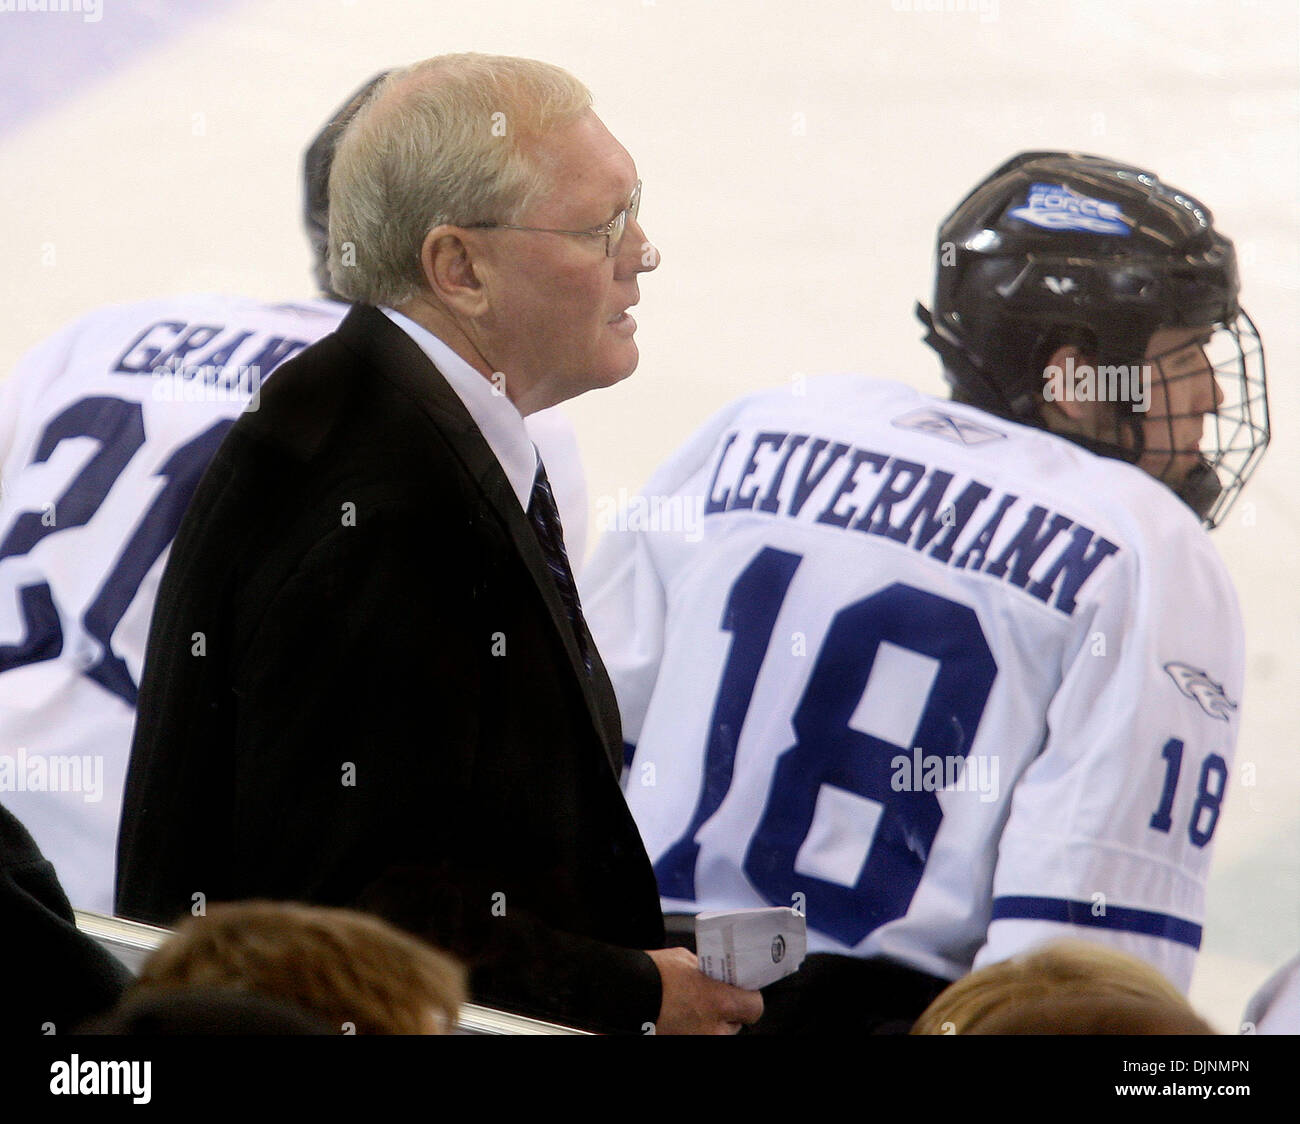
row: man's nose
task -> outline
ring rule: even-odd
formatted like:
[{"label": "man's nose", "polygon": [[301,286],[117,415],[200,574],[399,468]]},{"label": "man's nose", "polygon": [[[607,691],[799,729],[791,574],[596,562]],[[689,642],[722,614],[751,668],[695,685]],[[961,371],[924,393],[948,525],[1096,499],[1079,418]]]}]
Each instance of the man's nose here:
[{"label": "man's nose", "polygon": [[653,271],[660,264],[661,258],[658,248],[646,239],[645,233],[638,220],[629,218],[620,252],[620,258],[632,257],[632,271],[636,273]]}]

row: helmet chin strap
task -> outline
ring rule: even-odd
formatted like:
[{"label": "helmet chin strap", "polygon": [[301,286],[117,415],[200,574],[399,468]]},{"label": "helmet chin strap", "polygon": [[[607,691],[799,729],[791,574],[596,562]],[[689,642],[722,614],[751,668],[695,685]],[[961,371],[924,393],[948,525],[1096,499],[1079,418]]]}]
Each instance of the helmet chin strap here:
[{"label": "helmet chin strap", "polygon": [[[1217,474],[1208,460],[1201,456],[1180,482],[1157,477],[1204,521],[1224,490]],[[1120,418],[1119,424],[1128,426],[1132,441],[1132,448],[1119,448],[1108,443],[1096,442],[1092,451],[1136,464],[1148,450],[1146,430],[1141,420],[1131,414]],[[1169,456],[1173,456],[1173,436],[1171,427],[1169,434]],[[1165,376],[1157,361],[1158,377],[1163,380]],[[1156,455],[1166,451],[1158,448],[1151,451]]]},{"label": "helmet chin strap", "polygon": [[[1206,519],[1223,491],[1218,475],[1205,457],[1201,457],[1180,482],[1173,482],[1157,477],[1202,519]],[[1050,431],[1098,455],[1136,464],[1145,453],[1145,434],[1141,424],[1136,418],[1126,418],[1120,422],[1129,426],[1133,435],[1133,446],[1125,446],[1080,434],[1052,430]]]},{"label": "helmet chin strap", "polygon": [[[973,363],[962,350],[938,332],[930,311],[918,301],[914,313],[928,331],[923,341],[938,353],[946,369],[961,373],[960,383],[953,383],[954,395],[974,406],[1010,420],[1045,429],[1098,455],[1135,464],[1146,453],[1146,434],[1140,419],[1131,415],[1119,418],[1116,424],[1128,428],[1131,442],[1123,444],[1052,428],[1039,409],[1029,412],[1015,409],[1007,399],[998,383]],[[1217,474],[1206,459],[1201,458],[1179,485],[1167,484],[1202,520],[1206,519],[1223,490]]]},{"label": "helmet chin strap", "polygon": [[1187,474],[1181,485],[1174,489],[1176,494],[1203,520],[1207,519],[1211,510],[1223,491],[1218,475],[1205,458],[1200,458],[1197,463]]}]

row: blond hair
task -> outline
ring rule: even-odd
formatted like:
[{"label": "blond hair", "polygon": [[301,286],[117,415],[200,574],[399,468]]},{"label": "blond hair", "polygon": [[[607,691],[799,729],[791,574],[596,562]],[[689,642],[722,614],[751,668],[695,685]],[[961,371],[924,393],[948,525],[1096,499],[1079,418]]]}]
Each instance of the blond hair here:
[{"label": "blond hair", "polygon": [[194,989],[231,989],[280,1000],[317,1015],[343,1032],[386,1034],[451,1032],[466,997],[465,970],[456,960],[378,918],[353,911],[292,903],[254,902],[210,905],[205,916],[186,918],[145,963],[128,996]]},{"label": "blond hair", "polygon": [[1212,1032],[1173,984],[1148,963],[1107,946],[1078,940],[1060,940],[1013,958],[986,966],[956,981],[937,997],[914,1024],[912,1035],[1037,1032],[1046,1033],[1099,1032],[1110,1023],[1123,1027],[1111,1032],[1142,1033],[1140,1026],[1170,1027],[1167,1032]]},{"label": "blond hair", "polygon": [[467,226],[482,222],[513,222],[548,186],[533,157],[533,146],[550,130],[574,120],[592,106],[588,89],[560,67],[528,59],[476,54],[454,54],[432,58],[389,74],[372,92],[339,139],[329,178],[329,270],[334,290],[347,299],[377,305],[401,306],[426,287],[419,254],[426,234],[440,224]]}]

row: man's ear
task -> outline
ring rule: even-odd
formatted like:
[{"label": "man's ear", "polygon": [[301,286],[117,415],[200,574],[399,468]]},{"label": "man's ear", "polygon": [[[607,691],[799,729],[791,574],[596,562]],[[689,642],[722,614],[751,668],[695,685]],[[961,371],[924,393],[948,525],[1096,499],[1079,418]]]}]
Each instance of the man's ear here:
[{"label": "man's ear", "polygon": [[444,224],[433,228],[426,236],[421,247],[421,265],[425,280],[434,295],[448,310],[470,318],[480,316],[487,308],[486,292],[479,276],[473,242],[466,239],[465,229]]},{"label": "man's ear", "polygon": [[1095,361],[1094,357],[1076,346],[1067,344],[1057,348],[1048,359],[1044,369],[1045,397],[1048,386],[1056,391],[1046,398],[1044,414],[1049,417],[1054,412],[1063,416],[1073,423],[1080,423],[1092,409],[1092,401],[1078,401],[1072,391],[1081,368],[1092,367]]}]

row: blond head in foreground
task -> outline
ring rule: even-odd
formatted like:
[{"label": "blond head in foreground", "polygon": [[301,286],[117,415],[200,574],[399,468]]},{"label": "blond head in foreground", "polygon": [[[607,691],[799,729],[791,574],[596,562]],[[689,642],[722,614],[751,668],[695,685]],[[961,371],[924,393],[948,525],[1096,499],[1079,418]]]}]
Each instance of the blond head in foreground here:
[{"label": "blond head in foreground", "polygon": [[1134,957],[1099,944],[1066,940],[987,966],[959,979],[941,993],[919,1018],[911,1031],[914,1035],[981,1034],[1214,1034],[1212,1029],[1190,1006],[1182,994],[1152,966]]},{"label": "blond head in foreground", "polygon": [[232,989],[278,999],[317,1015],[341,1031],[362,1034],[433,1034],[453,1031],[466,996],[465,971],[456,960],[376,917],[348,910],[296,904],[254,901],[209,906],[206,916],[187,918],[145,964],[127,997],[186,989]]}]

